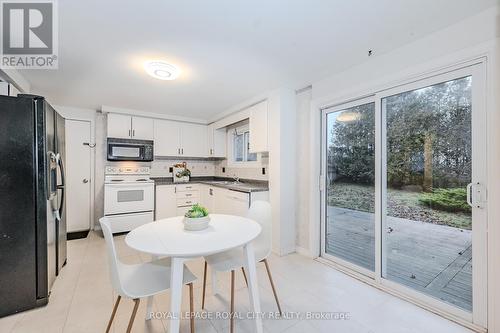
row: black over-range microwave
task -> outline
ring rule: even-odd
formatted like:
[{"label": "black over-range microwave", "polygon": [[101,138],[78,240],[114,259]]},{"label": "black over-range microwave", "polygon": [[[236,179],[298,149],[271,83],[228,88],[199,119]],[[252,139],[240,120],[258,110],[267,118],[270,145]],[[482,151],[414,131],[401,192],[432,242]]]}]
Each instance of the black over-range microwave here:
[{"label": "black over-range microwave", "polygon": [[107,161],[142,161],[146,162],[153,161],[153,141],[147,140],[124,139],[116,138],[107,138]]}]

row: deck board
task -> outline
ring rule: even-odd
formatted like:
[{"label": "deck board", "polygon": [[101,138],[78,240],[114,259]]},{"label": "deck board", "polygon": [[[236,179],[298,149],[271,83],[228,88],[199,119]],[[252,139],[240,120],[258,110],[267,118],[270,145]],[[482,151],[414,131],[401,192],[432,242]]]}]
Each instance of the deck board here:
[{"label": "deck board", "polygon": [[[387,217],[386,225],[393,230],[384,234],[386,239],[383,250],[386,254],[386,264],[384,277],[469,311],[472,309],[472,244],[470,231],[451,227],[393,217]],[[329,206],[328,213],[326,248],[327,253],[372,271],[375,267],[375,261],[374,214]]]}]

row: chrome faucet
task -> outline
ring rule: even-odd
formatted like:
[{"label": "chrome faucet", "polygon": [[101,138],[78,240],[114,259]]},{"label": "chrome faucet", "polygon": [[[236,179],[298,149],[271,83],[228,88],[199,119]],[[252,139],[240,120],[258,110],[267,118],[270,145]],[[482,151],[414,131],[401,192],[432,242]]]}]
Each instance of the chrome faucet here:
[{"label": "chrome faucet", "polygon": [[238,176],[234,175],[233,178],[235,182],[235,183],[239,183],[240,182],[240,178]]}]

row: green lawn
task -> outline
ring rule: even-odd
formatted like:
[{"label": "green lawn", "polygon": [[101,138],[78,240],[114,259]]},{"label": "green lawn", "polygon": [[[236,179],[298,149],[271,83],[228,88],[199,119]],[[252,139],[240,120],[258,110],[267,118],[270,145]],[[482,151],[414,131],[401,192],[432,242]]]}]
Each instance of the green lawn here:
[{"label": "green lawn", "polygon": [[[409,191],[393,189],[388,189],[388,196],[387,201],[388,211],[388,215],[418,221],[450,226],[470,230],[472,219],[470,213],[456,212],[449,212],[433,209],[424,205],[419,202],[419,198],[422,193]],[[375,196],[374,187],[369,185],[363,185],[348,183],[336,183],[332,186],[330,186],[328,196],[328,205],[361,211],[374,213]]]}]

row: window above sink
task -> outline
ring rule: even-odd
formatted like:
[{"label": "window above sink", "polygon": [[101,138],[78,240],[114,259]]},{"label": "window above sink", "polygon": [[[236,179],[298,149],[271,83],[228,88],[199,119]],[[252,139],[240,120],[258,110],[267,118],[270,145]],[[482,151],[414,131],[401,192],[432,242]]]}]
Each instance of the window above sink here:
[{"label": "window above sink", "polygon": [[250,132],[248,119],[232,126],[228,127],[227,132],[228,162],[228,166],[233,167],[257,167],[261,166],[261,153],[250,153]]}]

